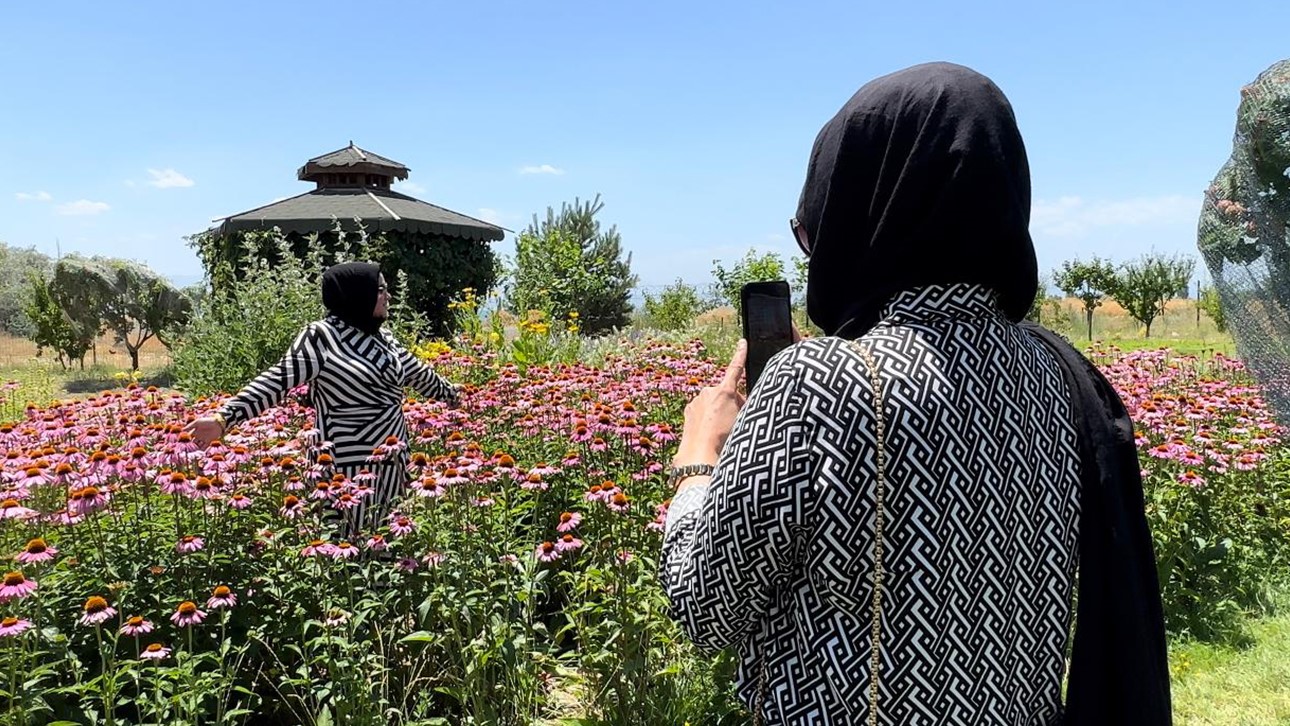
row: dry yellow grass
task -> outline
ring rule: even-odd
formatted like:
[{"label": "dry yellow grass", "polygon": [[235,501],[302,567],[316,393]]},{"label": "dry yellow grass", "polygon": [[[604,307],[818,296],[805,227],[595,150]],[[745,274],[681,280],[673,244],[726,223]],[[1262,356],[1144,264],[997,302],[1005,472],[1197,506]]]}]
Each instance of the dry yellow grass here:
[{"label": "dry yellow grass", "polygon": [[[55,362],[55,354],[47,349],[41,357],[37,359],[37,348],[30,340],[0,334],[0,368],[15,368],[37,361]],[[118,344],[110,337],[105,337],[98,340],[96,345],[97,353],[91,352],[86,355],[86,365],[90,366],[97,360],[98,365],[126,370],[130,369],[130,357],[124,346]],[[140,369],[147,370],[161,368],[170,363],[170,353],[154,336],[146,342],[140,352]]]}]

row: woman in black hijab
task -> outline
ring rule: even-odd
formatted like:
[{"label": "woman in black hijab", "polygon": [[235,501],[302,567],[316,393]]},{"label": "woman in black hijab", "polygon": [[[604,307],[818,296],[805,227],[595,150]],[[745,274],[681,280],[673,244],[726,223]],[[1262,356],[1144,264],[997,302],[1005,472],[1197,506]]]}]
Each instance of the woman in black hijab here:
[{"label": "woman in black hijab", "polygon": [[[280,362],[259,376],[222,406],[216,415],[192,422],[188,429],[203,449],[235,426],[254,418],[281,401],[290,390],[305,383],[311,384],[309,398],[322,439],[330,443],[336,471],[346,476],[347,487],[333,487],[331,504],[346,520],[342,535],[349,540],[379,527],[393,502],[404,493],[407,484],[408,432],[403,412],[404,387],[411,387],[427,398],[458,406],[458,390],[400,345],[382,326],[388,314],[389,292],[377,264],[353,262],[329,267],[322,276],[322,298],[329,315],[305,328]],[[379,448],[379,461],[368,461]]]},{"label": "woman in black hijab", "polygon": [[[1037,293],[1036,259],[1028,231],[1030,192],[1027,156],[1008,100],[988,78],[961,66],[936,62],[907,69],[869,82],[825,125],[814,144],[793,230],[809,259],[807,310],[826,337],[800,342],[772,359],[745,403],[735,387],[742,367],[742,345],[721,385],[703,391],[689,406],[673,472],[677,493],[668,509],[662,574],[675,616],[698,646],[714,650],[734,645],[740,654],[739,692],[759,723],[874,724],[1169,724],[1168,674],[1158,588],[1130,422],[1115,392],[1081,356],[1045,330],[1019,324]],[[1066,704],[1061,698],[1077,559],[1080,564],[1078,617]]]}]

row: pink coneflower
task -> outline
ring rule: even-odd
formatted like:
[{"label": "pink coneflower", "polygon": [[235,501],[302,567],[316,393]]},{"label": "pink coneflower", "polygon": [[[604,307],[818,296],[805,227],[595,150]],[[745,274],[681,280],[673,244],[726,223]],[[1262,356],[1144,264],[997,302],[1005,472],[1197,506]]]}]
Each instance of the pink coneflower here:
[{"label": "pink coneflower", "polygon": [[374,484],[377,478],[376,474],[366,469],[362,469],[353,477],[353,481],[357,484],[363,483]]},{"label": "pink coneflower", "polygon": [[582,515],[578,513],[563,512],[560,516],[560,520],[556,530],[561,533],[569,532],[578,527],[582,520]]},{"label": "pink coneflower", "polygon": [[562,465],[566,468],[575,467],[581,465],[581,458],[577,452],[569,452],[562,460]]},{"label": "pink coneflower", "polygon": [[26,597],[39,588],[38,584],[33,580],[26,579],[22,572],[12,571],[6,573],[0,587],[0,602]]},{"label": "pink coneflower", "polygon": [[328,627],[335,627],[343,624],[349,620],[349,614],[342,610],[337,609],[333,609],[329,611],[324,623]]},{"label": "pink coneflower", "polygon": [[432,498],[436,498],[442,496],[446,491],[443,486],[439,484],[437,480],[427,478],[414,481],[412,487],[414,494],[419,497]]},{"label": "pink coneflower", "polygon": [[456,467],[446,469],[442,475],[437,479],[437,483],[445,487],[468,484],[471,480],[462,474],[462,472]]},{"label": "pink coneflower", "polygon": [[132,616],[125,621],[120,630],[121,634],[134,637],[152,632],[154,628],[153,624],[149,621],[140,616]]},{"label": "pink coneflower", "polygon": [[577,551],[583,546],[583,542],[570,533],[566,533],[559,538],[556,543],[556,548],[562,553]]},{"label": "pink coneflower", "polygon": [[309,498],[315,500],[324,500],[330,498],[333,494],[330,482],[318,482],[315,486],[313,491],[310,493]]},{"label": "pink coneflower", "polygon": [[7,498],[0,502],[0,519],[25,519],[35,514],[35,511],[22,506],[20,502],[14,498]]},{"label": "pink coneflower", "polygon": [[1189,470],[1178,476],[1178,482],[1191,486],[1195,488],[1201,488],[1208,482],[1193,470]]},{"label": "pink coneflower", "polygon": [[171,650],[158,643],[151,643],[141,651],[139,658],[145,660],[161,660],[169,657]]},{"label": "pink coneflower", "polygon": [[32,538],[27,544],[23,551],[18,554],[15,558],[19,563],[26,564],[32,564],[44,562],[51,560],[58,554],[58,549],[48,545],[43,538]]},{"label": "pink coneflower", "polygon": [[229,500],[229,506],[237,510],[244,510],[252,506],[252,499],[241,494],[233,494]]},{"label": "pink coneflower", "polygon": [[410,573],[416,570],[419,566],[418,562],[413,558],[409,557],[401,557],[395,563],[398,568],[406,572]]},{"label": "pink coneflower", "polygon": [[519,563],[519,558],[514,554],[509,553],[501,555],[498,559],[499,563],[503,564],[518,565]]},{"label": "pink coneflower", "polygon": [[521,481],[520,488],[531,491],[545,491],[549,488],[549,484],[543,481],[542,475],[534,471],[530,471]]},{"label": "pink coneflower", "polygon": [[542,562],[552,562],[560,558],[561,552],[553,542],[547,541],[539,545],[535,550],[535,557]]},{"label": "pink coneflower", "polygon": [[83,613],[78,622],[85,626],[98,625],[116,616],[116,610],[110,606],[105,598],[98,596],[90,596],[83,605]]},{"label": "pink coneflower", "polygon": [[300,515],[303,510],[304,505],[299,498],[293,495],[286,495],[283,500],[283,505],[279,511],[280,515],[286,518],[291,519],[295,518]]},{"label": "pink coneflower", "polygon": [[190,491],[190,486],[186,475],[181,472],[169,472],[164,470],[157,476],[157,482],[160,488],[163,493],[175,495],[180,494],[184,494]]},{"label": "pink coneflower", "polygon": [[621,550],[616,555],[618,560],[620,564],[625,564],[631,561],[635,556],[632,552],[625,550]]},{"label": "pink coneflower", "polygon": [[203,549],[205,542],[203,537],[189,535],[183,537],[175,547],[180,553],[189,554],[199,551]]},{"label": "pink coneflower", "polygon": [[337,559],[349,559],[355,557],[359,554],[359,549],[352,544],[346,541],[342,541],[331,548],[330,555]]},{"label": "pink coneflower", "polygon": [[415,523],[409,518],[405,516],[399,515],[391,518],[390,530],[394,535],[402,536],[413,532],[415,528]]},{"label": "pink coneflower", "polygon": [[353,495],[349,493],[344,493],[336,498],[332,505],[336,509],[342,511],[354,508],[359,505],[358,499]]},{"label": "pink coneflower", "polygon": [[623,491],[619,490],[610,496],[607,502],[607,506],[613,511],[619,513],[624,513],[628,511],[630,507],[630,499]]},{"label": "pink coneflower", "polygon": [[107,493],[94,486],[85,486],[76,492],[73,496],[73,504],[76,505],[78,513],[88,513],[100,510],[106,506],[109,498]]},{"label": "pink coneflower", "polygon": [[177,608],[175,612],[170,617],[171,621],[180,627],[185,627],[193,625],[201,624],[206,617],[206,613],[198,609],[198,607],[193,601],[184,601]]},{"label": "pink coneflower", "polygon": [[11,616],[0,619],[0,637],[11,637],[16,636],[31,628],[32,624],[30,621]]},{"label": "pink coneflower", "polygon": [[594,452],[603,452],[607,450],[608,446],[606,442],[600,437],[594,437],[589,446],[590,450]]},{"label": "pink coneflower", "polygon": [[388,549],[388,542],[382,535],[376,534],[369,538],[366,543],[367,549],[374,551],[383,551]]},{"label": "pink coneflower", "polygon": [[446,559],[446,555],[442,553],[434,551],[432,551],[423,556],[422,561],[429,567],[433,568],[443,563]]},{"label": "pink coneflower", "polygon": [[318,555],[331,555],[335,545],[320,539],[314,539],[302,550],[301,554],[306,557]]},{"label": "pink coneflower", "polygon": [[230,588],[224,585],[221,585],[214,588],[212,595],[208,600],[206,604],[209,609],[214,610],[224,608],[231,608],[237,605],[237,598]]}]

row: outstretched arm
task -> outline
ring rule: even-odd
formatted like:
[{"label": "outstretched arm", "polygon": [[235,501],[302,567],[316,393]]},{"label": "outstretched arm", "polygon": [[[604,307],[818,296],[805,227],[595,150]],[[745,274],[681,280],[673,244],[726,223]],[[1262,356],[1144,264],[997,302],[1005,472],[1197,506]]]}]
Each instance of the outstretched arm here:
[{"label": "outstretched arm", "polygon": [[454,408],[459,405],[459,391],[456,387],[434,371],[432,367],[414,356],[405,348],[391,338],[390,341],[400,360],[404,374],[403,384],[414,389],[425,398],[444,401]]},{"label": "outstretched arm", "polygon": [[291,389],[316,379],[320,371],[323,355],[321,337],[322,333],[314,323],[302,331],[279,362],[258,376],[222,406],[214,417],[195,420],[186,428],[203,448],[215,438],[221,437],[230,428],[257,416],[269,408],[280,403]]}]

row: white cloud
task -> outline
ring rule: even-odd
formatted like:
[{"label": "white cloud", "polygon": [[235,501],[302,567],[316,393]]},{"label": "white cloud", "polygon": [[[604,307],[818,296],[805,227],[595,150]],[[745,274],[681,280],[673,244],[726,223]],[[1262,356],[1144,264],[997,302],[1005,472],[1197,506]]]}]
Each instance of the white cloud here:
[{"label": "white cloud", "polygon": [[409,181],[401,181],[394,185],[394,190],[411,195],[423,194],[428,191],[425,187],[416,183]]},{"label": "white cloud", "polygon": [[149,169],[147,171],[151,179],[148,183],[151,186],[159,188],[181,188],[194,186],[195,182],[191,179],[171,168],[167,168],[163,170]]},{"label": "white cloud", "polygon": [[96,215],[109,210],[111,206],[106,203],[82,199],[77,201],[61,204],[56,207],[57,213],[64,216],[79,216]]},{"label": "white cloud", "polygon": [[528,175],[535,174],[563,175],[566,171],[548,164],[543,164],[536,166],[525,166],[520,169],[520,173]]},{"label": "white cloud", "polygon": [[1200,211],[1200,199],[1179,195],[1142,197],[1114,201],[1108,200],[1087,201],[1079,196],[1062,197],[1056,200],[1039,200],[1032,205],[1031,228],[1033,234],[1054,238],[1071,238],[1081,236],[1106,228],[1145,227],[1172,225],[1182,222],[1194,222]]},{"label": "white cloud", "polygon": [[500,225],[503,217],[499,211],[491,208],[479,208],[476,212],[479,218],[490,223]]},{"label": "white cloud", "polygon": [[48,202],[52,200],[52,195],[44,191],[33,192],[35,193],[20,192],[16,193],[16,199],[20,201],[27,201]]}]

